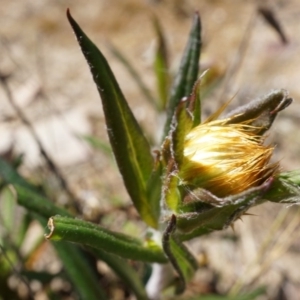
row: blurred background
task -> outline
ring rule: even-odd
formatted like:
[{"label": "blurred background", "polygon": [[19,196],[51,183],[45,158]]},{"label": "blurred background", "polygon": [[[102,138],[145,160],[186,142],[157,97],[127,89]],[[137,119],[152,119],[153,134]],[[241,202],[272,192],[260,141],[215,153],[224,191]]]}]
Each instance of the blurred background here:
[{"label": "blurred background", "polygon": [[[153,71],[154,57],[157,45],[157,36],[153,24],[153,16],[157,17],[164,33],[168,55],[170,74],[176,74],[191,25],[193,15],[197,10],[201,15],[203,46],[200,65],[201,72],[209,68],[208,75],[214,83],[203,100],[203,114],[208,117],[222,102],[234,97],[229,107],[235,107],[267,93],[273,89],[286,89],[294,100],[293,105],[280,114],[268,136],[268,140],[276,145],[274,160],[280,160],[282,170],[300,169],[300,99],[300,3],[296,0],[265,1],[262,8],[261,1],[217,0],[204,1],[198,0],[145,0],[35,1],[31,0],[15,1],[2,0],[0,19],[0,74],[1,78],[0,95],[0,155],[8,161],[12,161],[21,154],[23,162],[19,170],[23,175],[46,188],[61,205],[66,205],[67,196],[62,192],[56,179],[45,165],[37,144],[24,120],[29,121],[42,145],[56,165],[67,183],[70,190],[77,198],[84,218],[133,235],[142,236],[145,230],[130,202],[107,146],[108,141],[100,99],[86,63],[65,16],[66,8],[70,8],[72,14],[82,28],[105,55],[137,119],[153,142],[154,149],[158,149],[163,114],[157,112],[145,98],[125,67],[111,50],[113,46],[125,56],[152,94],[157,97],[155,75]],[[254,216],[244,216],[242,221],[236,222],[234,230],[228,229],[193,241],[189,244],[203,266],[189,287],[186,296],[209,292],[225,293],[229,291],[252,290],[264,285],[267,289],[267,295],[256,299],[298,299],[300,294],[300,254],[299,231],[300,217],[298,208],[266,203],[250,211]],[[34,221],[19,253],[31,254],[25,263],[27,270],[49,270],[54,273],[62,267],[48,243],[40,243],[37,248],[33,236],[41,237],[44,230]],[[124,288],[105,266],[99,264],[99,269],[113,284],[109,284],[111,299],[125,299]],[[10,288],[18,291],[20,299],[26,299],[26,294],[16,276],[12,274],[9,279]],[[33,285],[37,299],[47,299],[40,284]],[[69,289],[61,283],[52,283],[56,289]],[[4,235],[5,231],[0,225],[0,234]]]}]

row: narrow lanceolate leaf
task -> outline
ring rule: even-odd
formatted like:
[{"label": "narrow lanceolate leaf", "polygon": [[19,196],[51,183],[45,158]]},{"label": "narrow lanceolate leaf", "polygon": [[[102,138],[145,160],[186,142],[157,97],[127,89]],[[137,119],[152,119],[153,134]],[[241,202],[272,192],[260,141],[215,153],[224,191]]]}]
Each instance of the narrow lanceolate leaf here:
[{"label": "narrow lanceolate leaf", "polygon": [[[74,285],[74,289],[78,292],[80,299],[84,299],[88,300],[93,299],[97,300],[100,299],[106,299],[105,294],[100,287],[95,275],[89,266],[83,253],[78,247],[64,243],[55,243],[54,246],[58,255],[62,261],[64,266],[64,269],[70,280]],[[24,187],[15,185],[14,187],[17,193],[17,198],[18,204],[24,207],[29,211],[36,214],[43,225],[45,225],[47,219],[53,214],[68,215],[70,214],[63,209],[56,206],[47,199],[32,191]]]},{"label": "narrow lanceolate leaf", "polygon": [[128,72],[131,76],[133,80],[137,85],[145,98],[156,110],[157,108],[157,103],[150,91],[144,82],[141,78],[141,77],[133,66],[121,52],[116,48],[112,45],[109,45],[109,48],[114,56],[124,65]]},{"label": "narrow lanceolate leaf", "polygon": [[[93,300],[106,299],[104,293],[100,288],[95,276],[87,263],[84,256],[79,249],[73,245],[63,244],[55,244],[54,246],[58,255],[63,262],[64,268],[70,280],[73,284],[75,289],[78,293],[80,299]],[[52,214],[69,215],[68,212],[56,206],[47,199],[41,196],[35,191],[35,187],[30,184],[24,179],[8,164],[0,160],[1,162],[0,170],[1,176],[5,181],[7,183],[14,184],[18,204],[26,208],[31,213],[35,214],[42,225],[46,225],[46,221]],[[24,227],[27,228],[28,222],[25,221]],[[23,235],[21,235],[17,238],[23,239]]]},{"label": "narrow lanceolate leaf", "polygon": [[131,267],[127,261],[117,256],[99,249],[92,249],[92,253],[93,252],[97,258],[105,262],[120,278],[126,285],[135,295],[137,300],[147,300],[148,298],[144,287],[140,278],[135,270]]},{"label": "narrow lanceolate leaf", "polygon": [[0,190],[0,200],[1,198],[0,205],[0,214],[1,218],[0,219],[2,224],[0,225],[5,227],[8,232],[16,232],[15,230],[16,224],[15,220],[16,210],[16,202],[12,200],[14,200],[14,195],[13,195],[11,190],[7,188],[4,188]]},{"label": "narrow lanceolate leaf", "polygon": [[181,293],[184,291],[186,282],[190,280],[194,274],[194,273],[198,267],[197,261],[184,245],[178,240],[175,233],[176,225],[176,216],[172,215],[167,227],[164,233],[163,238],[163,247],[165,252],[177,273],[178,273],[180,281],[176,288],[176,293]]},{"label": "narrow lanceolate leaf", "polygon": [[46,198],[31,190],[24,187],[18,185],[14,185],[15,190],[17,194],[17,198],[18,204],[24,207],[29,211],[33,213],[35,213],[44,218],[47,219],[53,215],[60,214],[58,215],[66,216],[70,216],[71,214],[67,211],[55,205]]},{"label": "narrow lanceolate leaf", "polygon": [[163,165],[158,156],[156,159],[154,168],[152,173],[148,181],[147,186],[147,199],[149,199],[152,211],[156,214],[154,215],[159,215],[160,213],[160,203],[162,187],[162,179]]},{"label": "narrow lanceolate leaf", "polygon": [[71,215],[67,211],[61,208],[56,206],[46,198],[39,193],[36,187],[28,182],[21,176],[6,162],[0,158],[0,176],[6,184],[12,184],[17,194],[17,198],[18,204],[26,208],[29,212],[36,213],[41,216],[47,219],[51,216],[56,214],[65,215]]},{"label": "narrow lanceolate leaf", "polygon": [[160,110],[164,110],[166,106],[168,96],[170,79],[169,73],[168,62],[168,54],[166,40],[161,26],[158,19],[154,16],[153,22],[157,37],[157,47],[155,55],[154,64],[154,69],[156,77],[158,94],[159,96],[159,106]]},{"label": "narrow lanceolate leaf", "polygon": [[106,251],[124,258],[149,262],[155,262],[163,263],[168,262],[161,249],[144,247],[139,240],[123,234],[113,232],[91,223],[76,219],[69,218],[67,217],[55,216],[49,219],[48,225],[50,232],[46,237],[47,239],[54,240],[63,240],[81,244],[98,249]]},{"label": "narrow lanceolate leaf", "polygon": [[4,160],[1,157],[0,159],[0,177],[5,183],[10,184],[17,184],[25,187],[32,190],[36,190],[36,188],[35,186],[31,184],[18,174],[18,172],[9,164]]},{"label": "narrow lanceolate leaf", "polygon": [[108,156],[112,154],[112,150],[109,143],[106,142],[92,135],[81,135],[79,137],[86,141],[92,147],[96,150],[99,150]]},{"label": "narrow lanceolate leaf", "polygon": [[184,52],[182,60],[181,59],[180,69],[175,79],[173,86],[171,90],[171,95],[169,100],[167,114],[167,119],[164,134],[167,135],[169,131],[172,117],[177,106],[179,102],[182,98],[190,95],[192,91],[193,86],[197,79],[199,70],[199,62],[201,47],[201,27],[200,18],[197,12],[195,15],[192,27],[187,45]]},{"label": "narrow lanceolate leaf", "polygon": [[128,192],[134,204],[144,221],[152,227],[158,227],[158,217],[152,209],[146,195],[146,188],[147,182],[151,174],[153,166],[153,160],[148,142],[144,136],[132,112],[129,107],[119,86],[105,58],[99,50],[85,34],[71,16],[68,10],[67,16],[77,38],[82,51],[90,67],[95,82],[102,100],[103,109],[105,115],[108,134],[119,169],[123,177],[124,182]]},{"label": "narrow lanceolate leaf", "polygon": [[19,248],[21,248],[21,244],[22,245],[29,227],[32,221],[32,217],[28,211],[22,216],[22,217],[16,238],[16,246]]},{"label": "narrow lanceolate leaf", "polygon": [[29,212],[38,214],[38,215],[47,219],[51,216],[57,214],[64,215],[66,216],[71,214],[62,208],[58,207],[46,198],[42,196],[36,187],[28,182],[21,176],[6,162],[0,158],[0,176],[6,184],[11,184],[16,192],[16,196],[18,204],[26,208]]},{"label": "narrow lanceolate leaf", "polygon": [[91,269],[87,260],[84,256],[82,252],[79,247],[65,243],[53,243],[58,255],[62,261],[64,269],[75,289],[79,295],[79,299],[88,300],[107,300],[105,293],[101,288],[98,281],[95,273]]}]

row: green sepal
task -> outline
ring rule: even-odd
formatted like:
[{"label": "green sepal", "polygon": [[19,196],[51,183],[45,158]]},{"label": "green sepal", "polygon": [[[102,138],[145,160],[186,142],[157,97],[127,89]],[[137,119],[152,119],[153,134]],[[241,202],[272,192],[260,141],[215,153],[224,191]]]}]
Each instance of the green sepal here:
[{"label": "green sepal", "polygon": [[271,189],[265,194],[264,198],[269,201],[278,203],[299,204],[300,202],[300,170],[295,170],[297,171],[284,172],[275,177],[274,182]]},{"label": "green sepal", "polygon": [[258,134],[264,134],[272,125],[278,113],[279,112],[289,106],[292,103],[293,99],[288,97],[288,92],[283,89],[275,90],[264,96],[234,110],[225,116],[225,118],[231,118],[226,124],[234,124],[249,121],[251,125],[262,128]]},{"label": "green sepal", "polygon": [[155,165],[151,175],[147,183],[147,188],[146,193],[147,191],[147,199],[149,199],[149,202],[151,206],[151,210],[155,213],[156,216],[160,216],[160,205],[162,189],[162,181],[163,165],[161,160],[160,159],[160,155],[157,151],[157,156],[155,160]]},{"label": "green sepal", "polygon": [[166,254],[174,268],[177,272],[179,276],[179,282],[176,288],[176,293],[182,293],[185,289],[186,282],[188,282],[193,276],[198,267],[198,263],[194,257],[185,246],[181,242],[177,237],[175,232],[176,228],[176,216],[172,215],[165,231],[163,235],[163,248]]},{"label": "green sepal", "polygon": [[[177,212],[179,206],[181,202],[181,197],[179,191],[177,187],[180,181],[178,176],[176,175],[180,169],[183,159],[184,143],[187,132],[192,128],[193,119],[187,110],[186,106],[188,101],[182,100],[179,104],[174,114],[172,122],[171,130],[169,136],[165,140],[163,147],[163,152],[164,158],[167,162],[167,166],[165,170],[163,186],[163,200],[172,211]],[[164,149],[168,146],[169,150]]]},{"label": "green sepal", "polygon": [[[177,222],[178,236],[181,241],[189,240],[215,230],[221,230],[228,227],[230,225],[236,220],[240,218],[249,208],[262,202],[263,202],[267,193],[271,188],[274,180],[271,178],[261,185],[250,189],[246,191],[236,195],[223,198],[218,198],[206,190],[200,189],[191,192],[196,199],[192,200],[189,200],[188,206],[186,210],[191,212],[183,213],[177,215]],[[193,205],[195,210],[192,212]],[[180,207],[184,211],[184,207]]]},{"label": "green sepal", "polygon": [[180,170],[184,155],[184,148],[185,138],[188,132],[192,127],[193,122],[192,117],[188,112],[186,108],[187,102],[186,100],[182,100],[179,104],[176,110],[172,121],[171,140],[171,147],[172,159],[175,159],[177,169]]},{"label": "green sepal", "polygon": [[178,207],[180,206],[181,202],[181,196],[178,189],[179,180],[178,176],[173,175],[172,172],[172,160],[170,164],[170,165],[166,171],[165,178],[163,183],[163,187],[162,202],[166,204],[168,208],[174,212],[178,213]]},{"label": "green sepal", "polygon": [[48,225],[50,232],[45,238],[52,240],[62,240],[77,243],[94,248],[106,251],[124,258],[148,262],[155,262],[164,263],[168,261],[160,248],[148,248],[142,245],[141,241],[121,233],[117,233],[91,223],[76,219],[58,216],[49,218]]},{"label": "green sepal", "polygon": [[146,191],[147,182],[151,175],[154,162],[151,153],[149,144],[129,107],[121,90],[105,58],[99,50],[86,35],[67,11],[67,16],[76,36],[82,51],[88,63],[99,93],[101,97],[106,121],[107,131],[118,166],[128,192],[136,208],[145,222],[152,227],[157,228],[158,224],[158,216],[155,211],[152,211],[152,206],[147,198]]},{"label": "green sepal", "polygon": [[197,12],[194,17],[192,28],[190,32],[189,39],[186,46],[181,62],[179,71],[174,81],[171,91],[167,112],[167,118],[164,131],[164,137],[168,134],[170,127],[171,121],[174,114],[175,110],[182,98],[187,97],[191,94],[193,86],[197,79],[199,70],[199,61],[201,49],[201,25],[200,18]]},{"label": "green sepal", "polygon": [[205,73],[201,75],[201,76],[195,83],[191,94],[188,101],[188,111],[191,113],[193,122],[192,127],[193,128],[201,124],[201,106],[200,89],[201,79],[205,74]]},{"label": "green sepal", "polygon": [[179,178],[177,175],[183,160],[184,142],[187,132],[191,129],[193,120],[191,115],[187,109],[187,99],[180,102],[174,114],[172,121],[171,129],[169,135],[166,137],[162,146],[162,160],[166,167],[164,173],[162,201],[174,212],[177,212],[178,206],[180,205],[181,197],[179,191],[177,187],[179,184]]},{"label": "green sepal", "polygon": [[219,69],[217,65],[213,65],[207,70],[206,75],[201,82],[201,99],[205,99],[218,89],[223,81],[225,76],[224,72]]},{"label": "green sepal", "polygon": [[285,180],[287,180],[297,185],[298,186],[300,186],[300,170],[292,170],[294,171],[281,172],[278,177],[279,178]]}]

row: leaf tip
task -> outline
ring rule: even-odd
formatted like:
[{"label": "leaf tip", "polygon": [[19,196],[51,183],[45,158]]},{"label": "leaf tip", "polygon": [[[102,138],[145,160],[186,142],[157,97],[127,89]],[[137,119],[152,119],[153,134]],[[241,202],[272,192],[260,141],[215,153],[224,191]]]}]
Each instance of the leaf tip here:
[{"label": "leaf tip", "polygon": [[66,14],[69,19],[71,16],[70,10],[68,7],[66,10]]},{"label": "leaf tip", "polygon": [[198,10],[196,10],[194,14],[194,22],[200,26],[201,26],[201,21],[200,14]]},{"label": "leaf tip", "polygon": [[67,8],[66,13],[66,15],[70,24],[72,25],[74,22],[74,20],[72,16],[69,8]]},{"label": "leaf tip", "polygon": [[44,234],[45,239],[49,240],[52,236],[55,228],[54,223],[54,221],[52,217],[50,218],[49,219],[47,224],[48,230],[49,228],[50,232],[49,234]]}]

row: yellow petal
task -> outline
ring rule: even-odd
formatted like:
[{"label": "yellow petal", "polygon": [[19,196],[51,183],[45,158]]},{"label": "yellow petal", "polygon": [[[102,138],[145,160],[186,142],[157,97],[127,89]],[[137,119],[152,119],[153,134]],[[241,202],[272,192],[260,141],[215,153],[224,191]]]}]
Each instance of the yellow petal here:
[{"label": "yellow petal", "polygon": [[216,195],[222,197],[239,193],[249,188],[260,184],[275,173],[279,164],[270,164],[269,162],[273,152],[273,147],[263,145],[264,138],[256,134],[260,129],[243,123],[239,124],[226,124],[226,120],[219,120],[201,124],[190,131],[185,138],[184,151],[184,162],[180,175],[185,184],[204,188],[209,190]]}]

